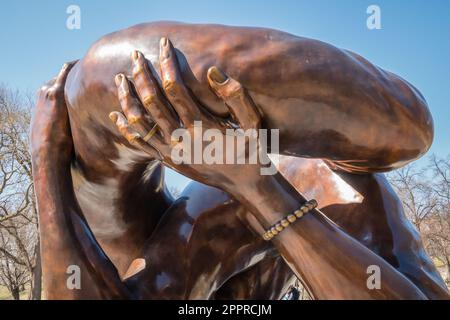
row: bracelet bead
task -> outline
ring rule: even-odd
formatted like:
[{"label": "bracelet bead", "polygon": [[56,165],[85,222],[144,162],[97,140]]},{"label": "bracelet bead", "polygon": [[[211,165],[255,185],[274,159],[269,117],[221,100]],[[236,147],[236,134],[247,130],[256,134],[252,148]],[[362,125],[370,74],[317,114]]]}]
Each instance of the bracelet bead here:
[{"label": "bracelet bead", "polygon": [[305,214],[317,207],[318,204],[316,200],[313,199],[308,201],[304,204],[298,209],[281,220],[268,229],[262,236],[265,241],[269,241],[300,218]]},{"label": "bracelet bead", "polygon": [[283,219],[282,219],[280,223],[281,223],[281,224],[284,228],[288,227],[290,223],[287,219],[287,218]]},{"label": "bracelet bead", "polygon": [[292,223],[296,221],[297,220],[297,216],[296,218],[295,214],[291,214],[287,216],[287,221],[288,219],[289,223]]}]

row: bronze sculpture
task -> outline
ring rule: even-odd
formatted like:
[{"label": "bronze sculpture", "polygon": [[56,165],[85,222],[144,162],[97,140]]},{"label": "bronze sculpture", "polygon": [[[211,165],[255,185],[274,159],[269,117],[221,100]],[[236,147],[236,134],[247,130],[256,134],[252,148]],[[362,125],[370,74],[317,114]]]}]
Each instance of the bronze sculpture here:
[{"label": "bronze sculpture", "polygon": [[[399,77],[374,66],[359,56],[318,41],[301,38],[273,30],[169,23],[139,25],[104,37],[93,46],[81,61],[66,66],[58,77],[42,90],[33,121],[32,138],[34,175],[40,216],[44,281],[47,297],[60,299],[113,298],[157,299],[162,298],[279,298],[298,276],[315,298],[412,298],[449,298],[448,292],[433,264],[427,256],[414,229],[404,217],[402,206],[381,172],[396,168],[423,155],[432,143],[433,125],[425,100],[416,89]],[[277,175],[264,177],[256,173],[259,166],[177,166],[170,162],[170,143],[166,135],[154,136],[145,144],[133,130],[144,136],[156,122],[161,130],[169,132],[180,125],[190,129],[194,120],[202,119],[212,127],[220,127],[226,117],[243,126],[280,129],[280,154],[318,159],[284,159]],[[292,186],[308,197],[317,199],[320,209],[334,224],[318,211],[305,216],[267,243],[259,236],[275,222],[297,209],[306,200]],[[177,201],[172,200],[165,187],[163,177],[164,165],[154,157],[195,180]],[[82,272],[82,290],[67,290],[65,269],[70,264],[80,265]],[[366,285],[368,265],[379,265],[383,273],[381,290],[369,290]],[[350,190],[350,196],[338,191],[344,186]]]}]

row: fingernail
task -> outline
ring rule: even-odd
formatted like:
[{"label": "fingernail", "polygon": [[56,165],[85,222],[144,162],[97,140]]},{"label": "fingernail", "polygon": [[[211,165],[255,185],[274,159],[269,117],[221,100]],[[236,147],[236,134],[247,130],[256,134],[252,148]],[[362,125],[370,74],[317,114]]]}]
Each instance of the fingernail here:
[{"label": "fingernail", "polygon": [[209,69],[209,76],[211,80],[218,84],[223,84],[228,80],[228,76],[219,69],[216,67],[214,66]]},{"label": "fingernail", "polygon": [[169,43],[168,38],[164,37],[160,39],[160,53],[161,57],[165,59],[169,58],[170,54],[170,52],[168,44]]},{"label": "fingernail", "polygon": [[118,74],[115,76],[115,80],[116,86],[120,86],[122,83],[124,78],[123,74]]},{"label": "fingernail", "polygon": [[118,116],[116,112],[112,112],[109,114],[109,118],[115,123],[117,122]]},{"label": "fingernail", "polygon": [[135,50],[132,52],[132,59],[136,62],[138,61],[139,55],[139,51]]}]

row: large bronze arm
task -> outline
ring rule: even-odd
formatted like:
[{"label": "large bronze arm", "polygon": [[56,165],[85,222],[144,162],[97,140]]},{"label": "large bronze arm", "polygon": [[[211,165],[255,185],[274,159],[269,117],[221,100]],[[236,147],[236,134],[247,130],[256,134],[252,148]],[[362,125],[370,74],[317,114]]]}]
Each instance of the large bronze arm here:
[{"label": "large bronze arm", "polygon": [[[115,91],[114,76],[119,73],[131,76],[130,54],[134,48],[142,52],[158,71],[158,44],[161,36],[169,36],[177,50],[177,55],[184,81],[201,103],[217,115],[226,116],[228,111],[224,105],[209,89],[206,78],[207,70],[211,65],[216,65],[241,83],[249,92],[262,114],[264,127],[280,129],[280,153],[292,155],[330,159],[341,168],[354,172],[367,172],[386,171],[403,165],[423,155],[431,145],[433,134],[433,124],[425,100],[415,88],[400,77],[376,67],[360,56],[322,42],[267,29],[230,27],[215,25],[194,25],[165,22],[143,24],[105,36],[93,45],[87,54],[71,71],[66,86],[66,97],[74,134],[75,146],[79,157],[89,163],[95,163],[98,158],[92,159],[90,153],[91,148],[80,143],[90,136],[96,136],[97,143],[107,159],[118,156],[109,152],[112,139],[124,141],[117,133],[107,117],[109,112],[120,110]],[[103,164],[96,169],[104,172],[105,168]]]}]

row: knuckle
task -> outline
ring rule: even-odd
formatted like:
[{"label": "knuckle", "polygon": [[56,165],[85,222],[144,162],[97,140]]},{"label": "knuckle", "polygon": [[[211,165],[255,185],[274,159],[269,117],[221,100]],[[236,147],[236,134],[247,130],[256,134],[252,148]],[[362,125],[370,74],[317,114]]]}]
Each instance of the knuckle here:
[{"label": "knuckle", "polygon": [[138,146],[138,140],[140,136],[137,134],[132,133],[127,136],[127,140],[130,141],[128,142],[134,146]]},{"label": "knuckle", "polygon": [[122,135],[123,136],[124,136],[128,141],[131,135],[130,131],[128,126],[119,124],[119,126],[118,124],[119,131]]},{"label": "knuckle", "polygon": [[236,81],[232,81],[226,91],[226,96],[228,96],[228,98],[232,98],[236,97],[241,96],[244,94],[244,90],[242,85],[238,82]]},{"label": "knuckle", "polygon": [[250,128],[253,129],[258,129],[260,127],[261,123],[260,119],[251,119],[249,122]]},{"label": "knuckle", "polygon": [[144,119],[142,114],[131,114],[129,115],[128,116],[128,123],[131,125],[142,122]]},{"label": "knuckle", "polygon": [[119,89],[119,93],[118,96],[119,100],[123,103],[127,103],[129,101],[130,95],[129,91],[128,91],[121,89],[120,91]]},{"label": "knuckle", "polygon": [[142,102],[145,107],[151,107],[156,101],[156,95],[154,93],[150,93],[143,97]]},{"label": "knuckle", "polygon": [[45,92],[45,98],[48,100],[56,100],[58,91],[57,92],[56,88],[52,87],[50,88],[48,88]]},{"label": "knuckle", "polygon": [[179,85],[177,81],[173,79],[168,79],[164,81],[163,86],[164,90],[170,95],[172,96],[176,96],[179,92]]},{"label": "knuckle", "polygon": [[145,70],[143,65],[141,65],[143,64],[139,62],[134,66],[133,71],[133,75],[135,76],[139,76],[144,74]]}]

